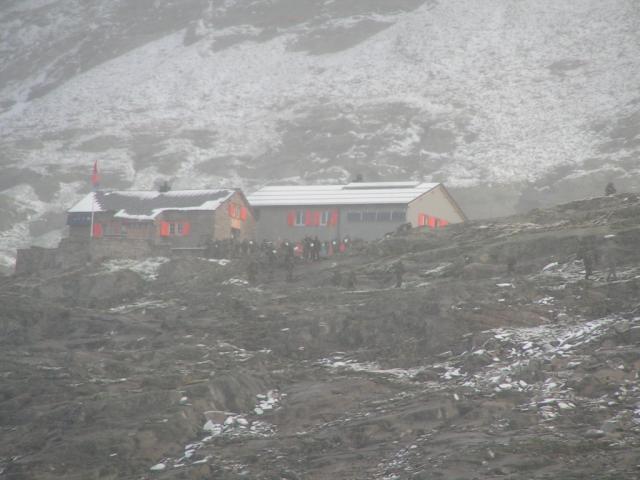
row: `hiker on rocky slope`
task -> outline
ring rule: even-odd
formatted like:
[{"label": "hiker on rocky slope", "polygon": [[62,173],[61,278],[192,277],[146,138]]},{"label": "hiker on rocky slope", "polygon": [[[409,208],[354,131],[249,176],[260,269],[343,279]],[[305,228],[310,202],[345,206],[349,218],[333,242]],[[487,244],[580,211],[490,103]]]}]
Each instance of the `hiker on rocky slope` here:
[{"label": "hiker on rocky slope", "polygon": [[603,262],[607,269],[606,282],[617,280],[617,269],[616,248],[614,242],[614,236],[609,236],[605,236],[605,245],[603,251]]},{"label": "hiker on rocky slope", "polygon": [[584,265],[585,273],[585,280],[588,280],[593,273],[593,269],[595,264],[595,252],[591,244],[585,240],[580,244],[577,254],[577,259],[582,260]]},{"label": "hiker on rocky slope", "polygon": [[396,281],[395,288],[399,288],[402,286],[403,280],[403,276],[405,272],[405,268],[403,263],[400,259],[394,263],[393,267],[393,271],[395,275]]}]

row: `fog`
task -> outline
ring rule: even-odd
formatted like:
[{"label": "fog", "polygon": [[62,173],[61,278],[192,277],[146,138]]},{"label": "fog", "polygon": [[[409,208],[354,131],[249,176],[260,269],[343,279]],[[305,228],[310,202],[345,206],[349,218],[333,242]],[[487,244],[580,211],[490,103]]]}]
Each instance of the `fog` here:
[{"label": "fog", "polygon": [[638,299],[640,191],[640,5],[636,0],[450,0],[110,0],[4,0],[0,6],[0,480],[35,479],[510,479],[636,479],[640,471],[640,304]]}]

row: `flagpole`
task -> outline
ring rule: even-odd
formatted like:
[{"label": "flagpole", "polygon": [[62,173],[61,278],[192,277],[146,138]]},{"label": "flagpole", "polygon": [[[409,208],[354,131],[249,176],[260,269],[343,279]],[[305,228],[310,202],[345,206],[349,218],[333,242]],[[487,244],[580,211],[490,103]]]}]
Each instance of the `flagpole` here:
[{"label": "flagpole", "polygon": [[90,235],[90,239],[93,239],[94,233],[94,209],[95,197],[95,193],[93,190],[91,194],[92,195],[91,210],[91,218]]},{"label": "flagpole", "polygon": [[90,239],[94,239],[94,225],[95,205],[96,193],[98,189],[99,185],[98,162],[99,161],[95,160],[92,174],[91,179],[92,187],[91,216]]}]

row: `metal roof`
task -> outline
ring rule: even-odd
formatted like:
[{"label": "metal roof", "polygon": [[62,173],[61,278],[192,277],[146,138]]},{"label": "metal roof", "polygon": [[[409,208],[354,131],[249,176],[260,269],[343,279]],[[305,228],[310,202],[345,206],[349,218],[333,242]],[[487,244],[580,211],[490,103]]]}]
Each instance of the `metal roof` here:
[{"label": "metal roof", "polygon": [[440,185],[439,183],[399,182],[379,182],[377,183],[352,183],[344,185],[279,186],[267,186],[255,192],[248,197],[248,201],[253,207],[270,206],[299,206],[322,205],[360,205],[407,204]]},{"label": "metal roof", "polygon": [[192,211],[196,210],[207,211],[213,211],[234,194],[234,190],[225,189],[221,190],[178,190],[166,192],[148,191],[117,191],[105,192],[101,191],[89,193],[68,211],[68,213],[115,212],[114,216],[120,218],[126,218],[142,220],[151,220],[164,211],[169,210],[173,211],[178,210]]}]

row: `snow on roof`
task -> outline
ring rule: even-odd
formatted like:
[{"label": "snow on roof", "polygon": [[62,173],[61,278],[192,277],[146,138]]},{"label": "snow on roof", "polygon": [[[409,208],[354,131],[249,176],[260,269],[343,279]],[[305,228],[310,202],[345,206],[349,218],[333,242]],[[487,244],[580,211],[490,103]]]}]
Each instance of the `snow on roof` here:
[{"label": "snow on roof", "polygon": [[68,210],[68,213],[77,213],[96,212],[100,212],[104,211],[100,206],[96,200],[95,192],[91,192],[80,200],[77,204],[75,204],[72,208]]},{"label": "snow on roof", "polygon": [[377,183],[352,183],[345,185],[279,186],[267,186],[255,192],[247,198],[253,207],[268,206],[323,205],[401,204],[407,204],[438,186],[437,183],[401,182],[381,182]]},{"label": "snow on roof", "polygon": [[383,188],[414,188],[420,185],[420,182],[353,182],[348,184],[343,187],[345,189],[360,189]]},{"label": "snow on roof", "polygon": [[147,191],[131,191],[91,192],[70,209],[67,213],[82,213],[114,211],[114,216],[119,218],[141,220],[152,220],[163,211],[170,210],[195,211],[193,210],[213,211],[234,194],[234,190],[222,189],[224,190],[176,190],[167,192]]}]

